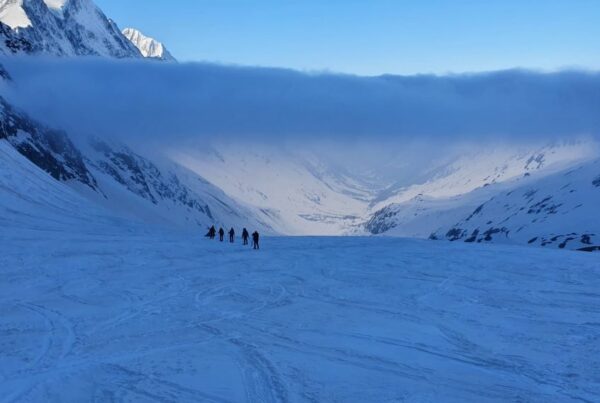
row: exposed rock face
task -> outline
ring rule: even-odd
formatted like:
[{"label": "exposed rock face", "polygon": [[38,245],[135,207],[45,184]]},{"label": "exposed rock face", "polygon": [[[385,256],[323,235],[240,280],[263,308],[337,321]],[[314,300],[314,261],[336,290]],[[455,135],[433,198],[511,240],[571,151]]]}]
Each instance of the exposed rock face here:
[{"label": "exposed rock face", "polygon": [[76,180],[94,190],[98,190],[97,182],[86,166],[82,155],[65,133],[45,127],[14,108],[0,97],[0,138],[7,141],[25,157],[58,180],[63,181]]},{"label": "exposed rock face", "polygon": [[147,200],[155,205],[168,201],[180,206],[191,209],[206,216],[210,219],[214,218],[207,203],[203,202],[200,196],[180,182],[177,175],[172,172],[163,173],[160,168],[149,160],[135,153],[126,146],[114,147],[98,139],[92,139],[92,146],[96,153],[91,162],[94,166],[136,195]]}]

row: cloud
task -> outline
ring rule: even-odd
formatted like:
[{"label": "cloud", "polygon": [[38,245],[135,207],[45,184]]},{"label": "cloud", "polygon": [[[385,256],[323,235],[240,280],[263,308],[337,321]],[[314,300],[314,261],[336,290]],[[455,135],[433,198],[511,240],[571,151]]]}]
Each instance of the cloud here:
[{"label": "cloud", "polygon": [[170,64],[142,61],[117,61],[85,58],[70,59],[12,58],[2,60],[16,82],[10,98],[39,119],[74,134],[124,136],[140,140],[151,139],[169,141],[185,138],[208,140],[256,139],[260,141],[307,140],[413,141],[418,139],[451,141],[455,140],[540,139],[586,135],[600,136],[600,73],[576,71],[549,73],[514,70],[481,74],[361,77],[347,75],[304,73],[282,69],[240,67],[209,64]]}]

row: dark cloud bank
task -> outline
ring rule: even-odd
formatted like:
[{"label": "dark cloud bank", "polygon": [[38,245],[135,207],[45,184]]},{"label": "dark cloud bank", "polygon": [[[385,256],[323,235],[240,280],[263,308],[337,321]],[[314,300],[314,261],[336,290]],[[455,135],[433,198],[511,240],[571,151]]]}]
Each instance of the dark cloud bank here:
[{"label": "dark cloud bank", "polygon": [[255,138],[268,141],[283,139],[319,140],[378,139],[387,141],[406,140],[544,139],[600,134],[600,73],[574,71],[546,74],[517,70],[487,73],[443,76],[398,76],[364,77],[330,74],[308,74],[282,69],[239,67],[204,64],[171,64],[137,61],[112,61],[92,59],[56,60],[26,58],[2,60],[16,82],[11,98],[39,119],[73,133],[101,135],[133,136],[138,139],[215,138],[223,140]]}]

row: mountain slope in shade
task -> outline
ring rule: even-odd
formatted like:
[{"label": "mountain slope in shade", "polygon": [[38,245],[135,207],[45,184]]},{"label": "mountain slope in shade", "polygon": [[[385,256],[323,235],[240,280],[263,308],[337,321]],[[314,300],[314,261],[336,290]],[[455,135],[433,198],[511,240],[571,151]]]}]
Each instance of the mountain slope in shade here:
[{"label": "mountain slope in shade", "polygon": [[92,200],[120,215],[148,223],[154,223],[172,227],[189,228],[206,227],[213,224],[224,226],[245,226],[257,228],[264,232],[273,232],[267,222],[261,218],[262,213],[242,205],[233,200],[221,190],[198,175],[192,173],[182,167],[156,157],[151,159],[141,155],[125,145],[115,141],[110,142],[92,138],[88,144],[80,146],[88,167],[97,179],[102,193],[92,193],[84,189],[82,193]]},{"label": "mountain slope in shade", "polygon": [[136,46],[144,57],[166,61],[177,61],[170,53],[162,43],[150,37],[145,36],[140,31],[133,28],[127,28],[122,31],[124,36]]},{"label": "mountain slope in shade", "polygon": [[138,58],[143,57],[138,49],[124,37],[114,22],[106,17],[102,11],[90,0],[0,0],[0,54],[39,54],[57,56],[100,56],[120,58]]},{"label": "mountain slope in shade", "polygon": [[48,128],[31,119],[25,114],[12,107],[7,101],[0,97],[0,140],[4,140],[11,145],[20,153],[43,170],[59,181],[76,181],[95,191],[98,191],[96,180],[87,167],[80,152],[64,132]]},{"label": "mountain slope in shade", "polygon": [[[91,209],[103,208],[114,216],[129,220],[169,227],[193,229],[204,228],[212,224],[218,225],[255,228],[264,233],[273,233],[268,215],[258,209],[253,209],[235,201],[218,188],[199,176],[178,165],[144,157],[116,141],[108,141],[79,139],[75,144],[65,132],[49,128],[33,119],[12,105],[0,96],[0,140],[5,148],[9,146],[41,171],[36,176],[44,172],[50,178],[66,185],[87,199]],[[8,74],[0,64],[1,82],[10,82]],[[28,169],[23,171],[15,170],[14,175],[32,170]],[[28,181],[32,179],[24,177],[19,180]]]}]

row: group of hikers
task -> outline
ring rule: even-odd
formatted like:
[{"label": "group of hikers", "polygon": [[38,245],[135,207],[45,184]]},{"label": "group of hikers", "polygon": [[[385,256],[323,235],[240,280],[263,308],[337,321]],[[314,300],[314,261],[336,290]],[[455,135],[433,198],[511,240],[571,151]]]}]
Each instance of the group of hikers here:
[{"label": "group of hikers", "polygon": [[[206,236],[211,239],[215,239],[218,232],[220,242],[224,242],[225,231],[222,227],[217,231],[214,225],[210,227]],[[259,249],[259,240],[260,236],[257,230],[252,233],[252,241],[253,249]],[[242,235],[243,245],[248,245],[248,242],[250,235],[247,229],[243,227]],[[235,231],[233,227],[228,231],[229,237],[229,242],[234,244],[235,236]]]}]

